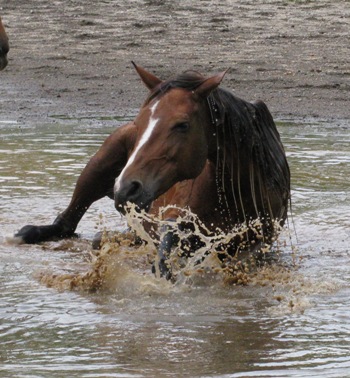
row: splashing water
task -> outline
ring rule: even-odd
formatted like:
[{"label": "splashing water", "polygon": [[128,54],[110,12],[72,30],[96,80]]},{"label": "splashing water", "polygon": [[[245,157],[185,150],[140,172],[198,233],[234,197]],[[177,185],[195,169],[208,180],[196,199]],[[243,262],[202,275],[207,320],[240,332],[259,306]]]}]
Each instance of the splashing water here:
[{"label": "splashing water", "polygon": [[[278,258],[278,248],[271,250],[271,246],[263,243],[262,222],[258,219],[254,220],[247,225],[243,224],[233,229],[228,233],[224,233],[218,228],[215,233],[211,233],[199,219],[189,209],[179,209],[173,206],[168,206],[160,209],[157,216],[151,215],[137,209],[134,204],[129,204],[126,214],[127,223],[132,231],[125,233],[103,231],[101,243],[101,249],[97,252],[90,252],[90,263],[87,267],[88,271],[65,274],[59,274],[41,273],[39,279],[47,286],[65,290],[76,290],[92,292],[97,290],[116,291],[120,293],[131,290],[134,292],[170,290],[172,286],[199,286],[218,285],[222,286],[239,285],[246,285],[257,280],[256,272],[258,267]],[[159,257],[157,253],[160,241],[170,229],[179,241],[173,248],[167,262],[172,275],[172,282],[165,282],[161,277],[159,270]],[[253,231],[260,243],[249,250],[245,238],[248,231]],[[238,238],[242,241],[233,257],[224,247],[229,245],[230,241]],[[168,210],[174,208],[182,212],[176,221],[165,220],[164,215]],[[193,250],[188,242],[190,238],[196,238],[197,249]],[[279,222],[275,221],[276,232],[282,231]],[[150,274],[152,264],[155,269],[155,275]],[[192,227],[182,227],[188,224]]]},{"label": "splashing water", "polygon": [[[179,242],[174,246],[169,258],[169,265],[172,272],[176,277],[176,282],[187,282],[189,277],[195,272],[210,274],[219,273],[231,276],[233,271],[240,270],[247,271],[249,263],[251,265],[255,258],[265,256],[271,251],[271,245],[264,243],[263,230],[263,224],[260,219],[255,219],[246,224],[240,224],[227,233],[223,232],[219,227],[214,233],[209,231],[196,215],[188,209],[182,209],[171,205],[160,208],[158,216],[150,215],[143,211],[138,211],[134,204],[129,204],[126,216],[128,223],[138,236],[157,249],[160,242],[170,230]],[[177,210],[181,215],[175,221],[163,219],[168,210]],[[240,240],[239,244],[236,248],[234,255],[228,249],[232,240]],[[247,238],[248,231],[253,232],[259,242],[255,245],[254,241],[250,244]],[[282,230],[280,224],[277,220],[274,224],[276,234]],[[190,239],[195,239],[195,249],[191,248]],[[151,227],[151,233],[145,230],[145,224]],[[156,255],[155,266],[159,262]]]}]

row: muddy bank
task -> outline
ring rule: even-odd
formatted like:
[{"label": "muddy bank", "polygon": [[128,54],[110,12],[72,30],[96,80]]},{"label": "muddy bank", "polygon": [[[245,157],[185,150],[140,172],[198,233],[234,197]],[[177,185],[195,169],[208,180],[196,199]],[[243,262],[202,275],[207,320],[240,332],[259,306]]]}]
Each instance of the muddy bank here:
[{"label": "muddy bank", "polygon": [[134,60],[164,79],[188,68],[209,74],[230,68],[223,85],[233,90],[237,95],[248,100],[263,99],[276,117],[292,116],[349,119],[350,115],[350,72],[349,57],[350,3],[346,0],[327,1],[295,0],[228,1],[188,0],[177,2],[166,0],[105,1],[61,0],[54,1],[32,0],[24,2],[16,0],[0,4],[0,12],[11,42],[8,68],[0,74],[0,119],[27,122],[47,122],[59,115],[88,118],[121,116],[135,112],[147,94],[129,62]]}]

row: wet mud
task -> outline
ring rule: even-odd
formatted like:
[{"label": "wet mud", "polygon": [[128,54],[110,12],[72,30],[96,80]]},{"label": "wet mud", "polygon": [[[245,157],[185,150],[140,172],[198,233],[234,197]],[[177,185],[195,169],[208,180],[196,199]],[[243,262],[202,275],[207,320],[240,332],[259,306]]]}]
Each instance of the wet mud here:
[{"label": "wet mud", "polygon": [[21,1],[1,2],[0,12],[10,40],[9,66],[1,74],[0,116],[2,120],[20,120],[29,123],[53,121],[60,117],[84,118],[89,124],[89,117],[113,117],[133,114],[145,98],[146,92],[129,62],[133,60],[164,79],[186,69],[194,69],[208,75],[230,68],[223,85],[233,90],[240,97],[250,100],[263,99],[275,116],[292,116],[331,118],[350,118],[349,95],[350,85],[349,46],[350,8],[347,0],[289,0],[233,1],[203,0],[174,2],[169,0],[103,1]]}]

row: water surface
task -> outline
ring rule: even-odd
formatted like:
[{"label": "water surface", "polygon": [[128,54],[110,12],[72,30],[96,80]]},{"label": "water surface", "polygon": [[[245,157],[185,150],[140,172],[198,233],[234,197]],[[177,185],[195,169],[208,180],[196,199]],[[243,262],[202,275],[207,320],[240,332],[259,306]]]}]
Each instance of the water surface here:
[{"label": "water surface", "polygon": [[289,220],[292,235],[284,234],[280,261],[260,274],[257,280],[246,286],[200,285],[172,285],[154,279],[150,273],[129,274],[121,270],[115,287],[97,293],[63,290],[47,287],[37,277],[45,271],[57,273],[88,269],[90,262],[90,241],[95,232],[104,228],[121,230],[126,222],[115,212],[112,201],[105,199],[92,206],[77,229],[82,239],[63,242],[50,242],[35,246],[18,246],[5,243],[5,237],[27,223],[40,224],[50,223],[67,204],[77,177],[89,158],[119,122],[115,120],[96,120],[96,124],[56,117],[56,122],[34,126],[12,122],[0,122],[0,223],[1,227],[0,264],[0,377],[152,377],[157,376],[196,377],[348,377],[350,369],[349,347],[350,343],[350,261],[348,241],[350,235],[348,178],[350,174],[350,135],[346,123],[292,120],[281,120],[278,124],[287,152],[293,177],[292,215]]}]

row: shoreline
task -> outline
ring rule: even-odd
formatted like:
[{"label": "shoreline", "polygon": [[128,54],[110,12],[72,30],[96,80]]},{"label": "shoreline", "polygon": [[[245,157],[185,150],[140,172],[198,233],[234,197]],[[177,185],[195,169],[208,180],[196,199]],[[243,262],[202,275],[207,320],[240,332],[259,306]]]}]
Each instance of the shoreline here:
[{"label": "shoreline", "polygon": [[0,103],[0,119],[24,122],[50,122],[53,116],[62,115],[73,118],[89,115],[96,118],[131,115],[139,108],[148,93],[131,65],[131,59],[164,80],[189,68],[208,76],[229,68],[222,85],[247,101],[264,100],[275,119],[294,117],[345,121],[350,120],[350,77],[348,33],[349,5],[344,0],[328,1],[260,1],[258,9],[254,1],[227,3],[212,1],[186,0],[177,7],[171,1],[141,0],[100,3],[78,0],[73,3],[66,3],[64,9],[43,0],[31,0],[23,4],[18,0],[2,6],[1,15],[10,40],[9,65],[0,75],[1,94]]}]

